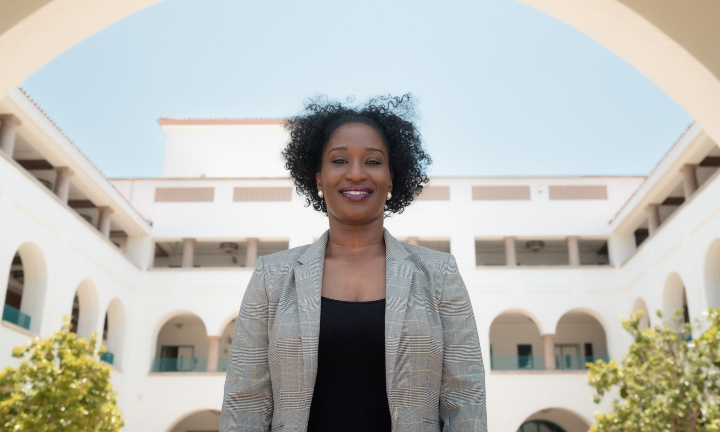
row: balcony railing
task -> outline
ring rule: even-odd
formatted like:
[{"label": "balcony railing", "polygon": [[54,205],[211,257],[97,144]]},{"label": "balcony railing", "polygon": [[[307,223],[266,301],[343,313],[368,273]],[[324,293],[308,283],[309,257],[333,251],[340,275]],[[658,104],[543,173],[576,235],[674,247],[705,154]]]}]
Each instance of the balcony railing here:
[{"label": "balcony railing", "polygon": [[593,363],[597,360],[602,360],[606,362],[610,361],[608,356],[556,356],[556,368],[559,370],[582,370],[587,369],[586,363]]},{"label": "balcony railing", "polygon": [[161,358],[159,359],[154,359],[152,367],[152,372],[204,372],[207,370],[206,365],[206,359],[202,358]]},{"label": "balcony railing", "polygon": [[491,370],[505,371],[520,370],[541,370],[545,369],[544,360],[543,356],[491,356]]},{"label": "balcony railing", "polygon": [[108,351],[106,351],[100,356],[100,360],[112,365],[114,361],[114,354]]},{"label": "balcony railing", "polygon": [[13,324],[17,325],[21,327],[29,330],[31,317],[15,308],[6,304],[4,306],[2,320],[7,321]]},{"label": "balcony railing", "polygon": [[218,363],[218,371],[221,372],[225,372],[228,370],[229,364],[229,358],[219,358]]}]

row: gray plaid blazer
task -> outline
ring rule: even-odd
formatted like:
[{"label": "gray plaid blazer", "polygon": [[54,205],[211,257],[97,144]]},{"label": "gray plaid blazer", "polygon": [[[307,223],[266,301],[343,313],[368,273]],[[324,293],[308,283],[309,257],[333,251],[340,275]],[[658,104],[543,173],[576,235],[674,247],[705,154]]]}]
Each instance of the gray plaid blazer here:
[{"label": "gray plaid blazer", "polygon": [[[394,432],[407,431],[487,431],[486,420],[484,369],[476,326],[470,299],[452,255],[397,241],[385,229],[386,257],[386,304],[385,327],[386,387]],[[306,431],[318,364],[318,348],[322,277],[328,231],[315,243],[260,258],[244,296],[238,317],[225,386],[220,426],[220,432],[261,431]]]}]

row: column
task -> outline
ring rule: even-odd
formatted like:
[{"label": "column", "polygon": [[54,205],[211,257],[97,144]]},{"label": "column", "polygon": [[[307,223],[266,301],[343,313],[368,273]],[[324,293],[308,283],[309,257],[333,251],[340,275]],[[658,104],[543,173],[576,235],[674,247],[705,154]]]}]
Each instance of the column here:
[{"label": "column", "polygon": [[182,268],[193,268],[194,250],[194,246],[197,240],[193,238],[183,238],[183,247]]},{"label": "column", "polygon": [[580,266],[580,254],[579,250],[578,237],[574,236],[569,236],[571,237],[567,237],[568,250],[569,254],[569,266]]},{"label": "column", "polygon": [[419,241],[418,237],[408,237],[407,239],[407,243],[413,245],[418,245],[418,241]]},{"label": "column", "polygon": [[685,201],[688,201],[695,191],[697,190],[698,186],[696,174],[696,169],[697,165],[685,164],[680,170],[683,176],[683,185]]},{"label": "column", "polygon": [[111,215],[113,211],[110,207],[105,206],[101,207],[97,207],[100,212],[98,221],[97,228],[100,232],[105,238],[109,238],[110,233],[111,219]]},{"label": "column", "polygon": [[555,334],[544,334],[542,336],[544,343],[544,356],[545,370],[556,370],[556,361],[554,351],[554,342]]},{"label": "column", "polygon": [[259,238],[247,238],[246,262],[245,267],[254,269],[257,259]]},{"label": "column", "polygon": [[660,224],[658,209],[659,205],[657,204],[649,204],[646,208],[646,212],[648,219],[648,228],[649,236],[653,236],[657,230]]},{"label": "column", "polygon": [[505,248],[506,266],[511,267],[516,267],[517,265],[516,245],[515,241],[515,237],[505,237],[504,240]]},{"label": "column", "polygon": [[0,150],[4,152],[8,157],[12,158],[14,150],[16,132],[16,128],[20,123],[19,119],[13,115],[9,114],[4,115],[0,115]]},{"label": "column", "polygon": [[218,372],[219,355],[219,344],[220,336],[208,336],[208,344],[207,367],[207,372]]},{"label": "column", "polygon": [[66,204],[68,203],[69,192],[70,188],[70,178],[73,173],[69,168],[65,167],[56,167],[55,170],[57,174],[54,186],[54,192],[63,203]]}]

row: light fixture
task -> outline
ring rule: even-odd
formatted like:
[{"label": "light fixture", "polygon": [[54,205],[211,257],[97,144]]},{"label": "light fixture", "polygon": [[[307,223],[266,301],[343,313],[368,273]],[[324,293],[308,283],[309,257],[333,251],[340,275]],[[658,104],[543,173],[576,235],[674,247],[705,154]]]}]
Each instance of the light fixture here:
[{"label": "light fixture", "polygon": [[526,243],[526,247],[533,252],[537,252],[543,248],[545,244],[544,241],[538,240],[531,240]]},{"label": "light fixture", "polygon": [[24,283],[24,274],[23,270],[13,270],[12,273],[12,277],[21,283]]},{"label": "light fixture", "polygon": [[229,242],[224,242],[220,243],[220,249],[225,252],[227,253],[231,253],[237,251],[239,247],[237,243]]}]

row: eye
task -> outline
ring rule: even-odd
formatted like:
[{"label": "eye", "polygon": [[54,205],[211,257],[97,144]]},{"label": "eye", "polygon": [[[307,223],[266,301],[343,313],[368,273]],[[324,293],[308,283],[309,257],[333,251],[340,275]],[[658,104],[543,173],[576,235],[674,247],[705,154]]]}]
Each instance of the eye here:
[{"label": "eye", "polygon": [[336,163],[340,164],[348,162],[345,159],[341,158],[337,158],[332,160],[331,159],[331,163]]},{"label": "eye", "polygon": [[377,160],[371,159],[373,160],[369,160],[365,163],[370,164],[377,164],[377,165],[381,164],[381,162]]}]

